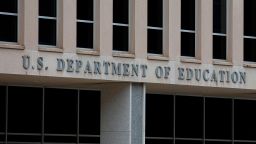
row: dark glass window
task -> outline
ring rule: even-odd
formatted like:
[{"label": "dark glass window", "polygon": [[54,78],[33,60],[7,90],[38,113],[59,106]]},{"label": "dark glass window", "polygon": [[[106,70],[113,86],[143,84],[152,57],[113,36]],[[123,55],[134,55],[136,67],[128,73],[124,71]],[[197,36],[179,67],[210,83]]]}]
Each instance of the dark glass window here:
[{"label": "dark glass window", "polygon": [[[77,113],[78,107],[77,109],[78,95],[78,91],[76,90],[56,89],[45,89],[45,108],[44,113],[45,117],[44,118],[45,122],[44,125],[45,133],[48,134],[76,134],[77,132]],[[47,139],[47,137],[44,139],[48,142],[52,142],[52,140],[57,140],[55,141],[64,142],[61,140],[63,140],[61,136],[56,137],[52,137],[50,135]],[[75,138],[66,136],[67,139],[72,139],[76,140]]]},{"label": "dark glass window", "polygon": [[0,17],[1,21],[0,26],[0,41],[9,42],[17,42],[18,38],[18,5],[17,0],[1,0],[0,3]]},{"label": "dark glass window", "polygon": [[167,95],[148,94],[146,97],[146,137],[159,137],[172,138],[173,136],[173,96]]},{"label": "dark glass window", "polygon": [[49,45],[56,46],[57,36],[57,0],[39,0],[39,44],[44,45]]},{"label": "dark glass window", "polygon": [[247,61],[256,62],[256,55],[255,51],[256,47],[255,48],[256,40],[256,26],[255,28],[256,22],[256,10],[254,6],[256,5],[256,1],[254,0],[244,0],[244,61]]},{"label": "dark glass window", "polygon": [[115,25],[113,27],[113,46],[114,50],[119,51],[128,51],[129,47],[128,49],[129,41],[129,28],[125,26],[121,26]]},{"label": "dark glass window", "polygon": [[41,88],[21,87],[9,87],[8,90],[8,143],[15,142],[39,142],[41,141],[41,137],[40,135],[42,131],[42,101],[43,91]]},{"label": "dark glass window", "polygon": [[234,126],[235,136],[235,140],[256,140],[256,132],[255,134],[256,125],[255,120],[256,122],[256,112],[255,114],[256,108],[256,101],[250,100],[235,100],[234,107],[234,113],[235,111],[234,117],[235,115],[234,120],[235,128]]},{"label": "dark glass window", "polygon": [[181,0],[181,56],[184,56],[195,57],[195,0]]},{"label": "dark glass window", "polygon": [[163,54],[163,0],[148,0],[148,37],[147,41],[148,49],[148,53],[157,54]]},{"label": "dark glass window", "polygon": [[204,106],[203,102],[203,98],[198,97],[184,96],[177,96],[176,99],[176,113],[175,111],[176,117],[175,121],[176,123],[176,128],[175,133],[177,138],[203,138],[203,110]]},{"label": "dark glass window", "polygon": [[[100,132],[100,92],[98,91],[82,91],[84,90],[80,91],[80,95],[79,112],[79,118],[80,142],[83,143],[99,143],[100,141],[100,136],[99,138]],[[92,137],[84,136],[85,135],[94,135],[97,137]]]},{"label": "dark glass window", "polygon": [[[232,99],[214,98],[205,98],[205,137],[208,139],[222,139],[231,140],[232,138]],[[213,142],[208,142],[211,143]]]},{"label": "dark glass window", "polygon": [[213,0],[213,58],[216,59],[226,59],[226,19],[227,11],[226,13],[227,8],[227,4],[226,0]]},{"label": "dark glass window", "polygon": [[94,35],[93,31],[94,27],[94,0],[77,0],[77,47],[82,48],[88,48],[93,49],[93,43]]},{"label": "dark glass window", "polygon": [[195,30],[195,0],[181,0],[181,28],[185,30]]},{"label": "dark glass window", "polygon": [[5,139],[5,130],[6,124],[5,126],[6,122],[5,120],[6,118],[6,112],[5,114],[6,110],[6,87],[2,86],[0,86],[0,143],[4,141]]},{"label": "dark glass window", "polygon": [[42,92],[43,92],[41,88],[20,87],[9,87],[8,90],[8,132],[11,133],[41,133],[42,131]]},{"label": "dark glass window", "polygon": [[129,0],[113,0],[113,50],[120,51],[129,51]]},{"label": "dark glass window", "polygon": [[256,54],[255,56],[256,52],[256,39],[246,38],[244,38],[244,59],[245,61],[249,61],[256,62]]},{"label": "dark glass window", "polygon": [[191,32],[193,33],[187,32],[181,32],[181,42],[182,40],[181,47],[181,54],[182,56],[186,56],[195,57],[195,33]]}]

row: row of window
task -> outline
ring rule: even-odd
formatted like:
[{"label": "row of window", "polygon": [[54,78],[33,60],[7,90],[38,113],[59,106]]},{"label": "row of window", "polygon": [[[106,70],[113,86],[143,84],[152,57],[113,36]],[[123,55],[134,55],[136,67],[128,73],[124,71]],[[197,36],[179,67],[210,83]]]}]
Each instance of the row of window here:
[{"label": "row of window", "polygon": [[212,144],[231,144],[235,143],[252,144],[256,143],[256,135],[255,131],[256,127],[256,116],[255,112],[256,108],[256,100],[247,100],[226,98],[208,97],[179,96],[151,94],[148,94],[146,97],[146,144],[172,144],[173,142],[177,143],[188,144],[194,143],[199,144],[207,143]]},{"label": "row of window", "polygon": [[[0,143],[6,142],[11,143],[80,143],[92,143],[96,144],[100,143],[100,107],[101,95],[99,91],[94,91],[70,89],[42,88],[30,87],[4,86],[0,86]],[[146,94],[146,144],[172,144],[172,142],[186,144],[196,143],[201,144],[204,142],[208,144],[231,144],[235,143],[252,144],[256,143],[256,136],[255,132],[256,126],[256,115],[255,117],[256,104],[256,100],[247,100],[226,98],[208,97],[180,96],[150,94]]]},{"label": "row of window", "polygon": [[52,143],[99,143],[100,139],[100,91],[91,91],[68,89],[39,88],[23,87],[16,87],[12,86],[8,87],[2,86],[0,88],[0,143],[6,141],[9,143],[26,143],[30,142],[37,143],[35,142]]},{"label": "row of window", "polygon": [[[181,0],[181,56],[195,57],[196,49],[196,12],[197,0]],[[213,58],[225,60],[227,59],[227,19],[228,15],[227,13],[228,1],[226,0],[213,0]],[[163,30],[164,32],[163,19],[164,6],[163,0],[148,0],[148,24],[147,31],[148,53],[157,54],[163,54]],[[39,0],[39,45],[57,46],[57,27],[58,11],[57,13],[58,0]],[[77,47],[82,48],[94,49],[94,27],[95,21],[94,17],[95,1],[93,0],[77,0]],[[113,0],[113,50],[118,51],[129,51],[130,36],[129,35],[129,15],[130,7],[129,9],[130,1],[128,0]],[[18,30],[17,26],[18,16],[18,0],[0,0],[0,17],[1,21],[0,30],[0,41],[9,42],[17,42],[18,36]],[[255,17],[256,15],[256,11],[254,7],[256,4],[255,0],[244,0],[244,60],[249,61],[256,62],[256,26],[255,28],[256,21]]]}]

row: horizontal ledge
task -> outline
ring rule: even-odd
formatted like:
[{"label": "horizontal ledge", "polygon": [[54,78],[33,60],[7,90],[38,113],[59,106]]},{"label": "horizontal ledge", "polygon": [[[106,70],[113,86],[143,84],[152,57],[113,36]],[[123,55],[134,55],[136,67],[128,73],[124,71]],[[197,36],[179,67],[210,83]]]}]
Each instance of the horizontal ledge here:
[{"label": "horizontal ledge", "polygon": [[18,49],[23,50],[26,48],[24,46],[17,43],[12,43],[4,42],[0,42],[0,48],[11,49]]},{"label": "horizontal ledge", "polygon": [[233,62],[226,61],[228,60],[223,60],[213,59],[213,64],[216,65],[230,66],[234,65],[231,63]]},{"label": "horizontal ledge", "polygon": [[180,59],[181,62],[188,63],[192,63],[201,64],[202,63],[200,59],[197,59],[193,57],[186,57],[182,56]]},{"label": "horizontal ledge", "polygon": [[148,54],[147,59],[150,60],[154,60],[165,61],[169,61],[169,57],[162,55],[152,54]]},{"label": "horizontal ledge", "polygon": [[245,67],[252,68],[256,68],[256,62],[244,62],[243,65]]},{"label": "horizontal ledge", "polygon": [[76,52],[77,54],[90,55],[99,56],[100,54],[100,52],[98,50],[85,48],[76,48]]},{"label": "horizontal ledge", "polygon": [[135,58],[135,54],[129,52],[117,51],[113,51],[112,54],[113,57],[117,57],[130,58]]},{"label": "horizontal ledge", "polygon": [[63,49],[55,47],[39,46],[38,50],[39,48],[39,51],[54,52],[61,53],[63,52]]}]

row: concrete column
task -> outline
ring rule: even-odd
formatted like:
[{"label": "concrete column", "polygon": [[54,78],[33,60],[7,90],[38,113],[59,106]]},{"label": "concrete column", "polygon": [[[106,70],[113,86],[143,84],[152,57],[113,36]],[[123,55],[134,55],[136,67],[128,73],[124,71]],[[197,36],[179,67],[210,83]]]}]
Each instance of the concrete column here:
[{"label": "concrete column", "polygon": [[38,0],[29,1],[27,0],[19,0],[19,23],[20,21],[19,28],[19,37],[18,41],[20,45],[24,45],[26,50],[28,50],[37,51],[38,49]]},{"label": "concrete column", "polygon": [[170,60],[177,61],[175,60],[179,60],[181,53],[180,46],[181,48],[181,35],[180,31],[181,27],[181,0],[165,0],[164,3],[164,18],[166,18],[166,22],[164,22],[164,36],[166,40],[167,41],[163,43],[165,43],[167,48],[168,48],[167,53],[169,54],[167,54],[170,58]]},{"label": "concrete column", "polygon": [[59,25],[58,32],[58,47],[62,48],[64,52],[69,53],[75,53],[76,51],[76,0],[61,0],[60,2],[59,0],[58,13],[59,16],[58,21],[58,27]]},{"label": "concrete column", "polygon": [[130,42],[131,46],[130,47],[131,53],[135,53],[136,57],[137,58],[146,59],[147,57],[147,0],[130,0],[130,24],[131,28],[130,37]]},{"label": "concrete column", "polygon": [[102,92],[101,107],[101,144],[144,144],[145,130],[145,115],[144,117],[145,109],[145,89],[144,84],[130,83],[121,83],[123,84],[117,83],[119,84],[111,84],[105,87]]},{"label": "concrete column", "polygon": [[112,56],[112,40],[113,34],[112,30],[113,28],[112,24],[113,20],[113,0],[97,0],[99,1],[95,3],[99,4],[96,6],[96,10],[98,14],[96,14],[96,29],[99,29],[95,32],[98,33],[96,39],[97,39],[95,45],[96,49],[100,49],[100,55],[105,56]]},{"label": "concrete column", "polygon": [[196,18],[196,58],[201,60],[203,64],[211,64],[212,62],[213,52],[212,49],[212,43],[213,23],[213,0],[196,0],[197,4],[196,9]]},{"label": "concrete column", "polygon": [[243,12],[244,14],[243,7],[243,0],[234,0],[230,1],[227,1],[229,5],[229,9],[228,26],[228,51],[229,55],[228,56],[228,60],[234,64],[232,65],[238,66],[242,66],[243,64]]}]

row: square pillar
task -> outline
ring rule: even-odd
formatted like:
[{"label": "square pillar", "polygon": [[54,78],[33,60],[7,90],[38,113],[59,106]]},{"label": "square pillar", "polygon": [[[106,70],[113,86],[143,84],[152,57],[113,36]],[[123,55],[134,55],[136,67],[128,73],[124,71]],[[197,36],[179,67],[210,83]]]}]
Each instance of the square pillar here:
[{"label": "square pillar", "polygon": [[102,91],[101,106],[101,144],[144,144],[145,132],[145,123],[144,125],[145,119],[145,88],[144,84],[130,83],[120,83],[116,84],[110,84],[105,87]]}]

